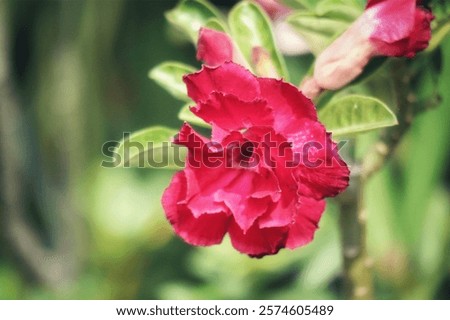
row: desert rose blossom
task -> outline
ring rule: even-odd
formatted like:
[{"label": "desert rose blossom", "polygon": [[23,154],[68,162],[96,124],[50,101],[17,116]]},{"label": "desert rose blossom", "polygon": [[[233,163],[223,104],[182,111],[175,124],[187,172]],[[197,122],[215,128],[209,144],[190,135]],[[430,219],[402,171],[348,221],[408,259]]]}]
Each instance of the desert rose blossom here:
[{"label": "desert rose blossom", "polygon": [[256,257],[278,253],[281,248],[294,248],[307,244],[312,240],[325,206],[324,198],[334,196],[345,189],[348,185],[349,171],[345,163],[338,155],[336,145],[317,118],[316,110],[311,101],[302,95],[294,86],[276,79],[257,77],[241,66],[229,61],[215,68],[204,66],[200,72],[184,77],[189,96],[197,103],[191,109],[194,114],[212,125],[211,138],[203,137],[185,123],[173,141],[188,148],[188,155],[185,169],[176,173],[162,197],[162,203],[168,219],[179,236],[192,245],[208,246],[220,243],[227,232],[232,244],[238,251]]},{"label": "desert rose blossom", "polygon": [[360,75],[370,59],[376,56],[404,56],[410,58],[414,57],[416,53],[424,49],[428,46],[431,35],[430,24],[434,17],[430,11],[420,6],[421,0],[369,0],[364,13],[339,37],[328,47],[322,52],[316,60],[313,77],[306,79],[301,86],[302,92],[310,98],[314,98],[323,90],[335,90],[343,87]]}]

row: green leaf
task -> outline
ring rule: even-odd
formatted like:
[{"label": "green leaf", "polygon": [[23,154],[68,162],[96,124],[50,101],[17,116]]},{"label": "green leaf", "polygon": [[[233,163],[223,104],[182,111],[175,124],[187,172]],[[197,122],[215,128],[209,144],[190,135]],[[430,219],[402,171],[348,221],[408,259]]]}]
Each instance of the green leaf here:
[{"label": "green leaf", "polygon": [[313,7],[309,6],[309,10],[298,10],[293,12],[287,19],[297,32],[302,35],[313,53],[316,55],[320,54],[329,44],[347,29],[354,20],[361,14],[363,9],[359,3],[355,0],[350,2],[342,0],[324,0],[319,2]]},{"label": "green leaf", "polygon": [[195,68],[191,66],[177,62],[172,62],[168,61],[160,64],[155,67],[149,72],[148,76],[156,82],[162,87],[169,92],[172,96],[181,100],[189,101],[190,100],[187,94],[186,87],[182,79],[184,75],[195,72]]},{"label": "green leaf", "polygon": [[211,19],[216,19],[219,21],[223,21],[222,16],[218,9],[206,1],[200,0],[184,0],[176,7],[166,13],[167,20],[173,25],[185,33],[190,38],[194,45],[197,45],[198,35],[199,29],[207,23]]},{"label": "green leaf", "polygon": [[354,1],[344,0],[323,0],[318,2],[316,8],[315,6],[314,12],[319,16],[325,16],[329,18],[342,21],[347,21],[349,24],[355,20],[362,14],[364,6],[359,6],[361,5]]},{"label": "green leaf", "polygon": [[316,10],[320,12],[324,7],[336,7],[344,5],[362,10],[363,10],[366,2],[366,0],[323,0],[319,1],[315,0],[282,0],[283,4],[293,9],[306,9],[312,11]]},{"label": "green leaf", "polygon": [[252,61],[252,55],[254,47],[261,47],[268,53],[270,60],[279,76],[283,77],[288,82],[289,80],[288,74],[284,59],[277,49],[275,43],[270,20],[263,10],[256,4],[247,1],[243,1],[234,6],[229,15],[229,24],[232,36],[247,61]]},{"label": "green leaf", "polygon": [[115,162],[116,167],[123,167],[127,168],[131,167],[169,169],[181,169],[184,167],[185,149],[174,144],[170,141],[178,132],[178,130],[168,128],[160,126],[154,126],[134,132],[120,141],[114,152]]},{"label": "green leaf", "polygon": [[287,19],[287,20],[299,34],[303,37],[311,51],[317,56],[339,35],[349,27],[350,23],[347,21],[329,17],[327,16],[319,16],[314,13],[298,11],[292,14]]},{"label": "green leaf", "polygon": [[185,104],[187,105],[183,106],[178,115],[178,118],[183,121],[189,122],[190,124],[199,126],[207,128],[211,128],[211,126],[203,120],[195,115],[190,111],[190,108],[191,104]]},{"label": "green leaf", "polygon": [[216,18],[211,18],[206,22],[204,26],[207,28],[223,32],[228,33],[229,33],[227,27],[223,22]]},{"label": "green leaf", "polygon": [[294,9],[308,9],[312,10],[316,5],[317,4],[317,0],[282,0],[282,3],[285,5]]},{"label": "green leaf", "polygon": [[398,123],[396,116],[384,103],[377,99],[370,97],[354,95],[350,95],[332,101],[321,110],[319,112],[319,119],[325,126],[327,130],[332,132],[334,136],[346,136],[381,128],[397,125]]}]

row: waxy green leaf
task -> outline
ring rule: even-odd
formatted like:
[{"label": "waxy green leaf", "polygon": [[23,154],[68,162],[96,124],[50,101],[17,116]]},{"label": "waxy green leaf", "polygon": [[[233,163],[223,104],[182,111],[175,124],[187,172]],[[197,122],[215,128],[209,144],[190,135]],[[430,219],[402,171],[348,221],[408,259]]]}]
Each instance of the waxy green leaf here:
[{"label": "waxy green leaf", "polygon": [[362,12],[362,8],[356,3],[349,3],[348,1],[334,0],[325,0],[316,3],[318,4],[308,10],[301,10],[295,11],[286,19],[302,37],[303,36],[309,47],[316,56],[322,52],[335,39],[347,29],[350,25]]},{"label": "waxy green leaf", "polygon": [[197,43],[199,29],[207,23],[211,19],[216,19],[223,25],[224,25],[222,16],[218,9],[208,2],[201,0],[184,0],[176,7],[166,13],[166,17],[169,22],[188,36],[195,46]]},{"label": "waxy green leaf", "polygon": [[297,12],[292,14],[288,17],[288,21],[294,28],[305,40],[313,54],[317,56],[328,46],[331,44],[334,39],[349,27],[350,23],[346,21],[328,17],[329,16],[317,16],[316,14],[308,12]]},{"label": "waxy green leaf", "polygon": [[332,101],[321,110],[319,112],[319,119],[325,126],[328,131],[332,132],[334,137],[339,136],[350,136],[355,134],[385,127],[393,126],[398,124],[395,114],[389,109],[387,105],[377,99],[370,97],[354,95],[350,95]]},{"label": "waxy green leaf", "polygon": [[160,86],[166,90],[174,97],[181,100],[188,101],[190,100],[187,94],[186,87],[182,79],[184,75],[195,72],[195,68],[191,66],[177,62],[165,62],[158,65],[152,69],[149,73],[149,78],[150,78],[157,82]]},{"label": "waxy green leaf", "polygon": [[282,56],[279,52],[276,46],[270,20],[264,11],[256,4],[246,1],[242,1],[233,8],[229,15],[229,24],[232,36],[240,50],[243,54],[247,61],[253,61],[254,48],[261,48],[267,53],[271,63],[279,76],[289,82],[289,78],[285,62]]},{"label": "waxy green leaf", "polygon": [[154,126],[134,132],[120,141],[114,152],[115,164],[118,167],[132,167],[147,168],[170,169],[182,169],[184,165],[185,154],[186,150],[182,147],[175,145],[171,142],[172,138],[178,133],[178,130],[160,126]]}]

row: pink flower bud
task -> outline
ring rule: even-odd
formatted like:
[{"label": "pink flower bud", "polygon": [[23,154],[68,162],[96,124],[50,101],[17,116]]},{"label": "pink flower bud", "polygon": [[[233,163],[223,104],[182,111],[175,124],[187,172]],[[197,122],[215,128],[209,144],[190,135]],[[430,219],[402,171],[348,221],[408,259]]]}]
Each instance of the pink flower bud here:
[{"label": "pink flower bud", "polygon": [[205,28],[201,28],[199,34],[197,54],[197,59],[204,62],[206,65],[213,66],[217,66],[227,61],[232,61],[233,57],[233,45],[232,41],[229,36],[225,33],[218,31],[210,29]]},{"label": "pink flower bud", "polygon": [[226,33],[211,29],[205,28],[201,28],[199,32],[199,36],[197,50],[197,59],[201,61],[206,65],[214,67],[230,61],[246,66],[247,66],[247,63],[239,50],[235,46],[231,38]]},{"label": "pink flower bud", "polygon": [[364,13],[338,38],[320,54],[315,63],[313,80],[304,81],[301,88],[309,98],[313,98],[323,90],[336,90],[346,85],[359,76],[371,58],[375,56],[404,56],[411,58],[415,56],[416,52],[423,50],[428,46],[431,35],[430,24],[434,17],[431,12],[424,8],[416,6],[421,2],[414,0],[369,0]]}]

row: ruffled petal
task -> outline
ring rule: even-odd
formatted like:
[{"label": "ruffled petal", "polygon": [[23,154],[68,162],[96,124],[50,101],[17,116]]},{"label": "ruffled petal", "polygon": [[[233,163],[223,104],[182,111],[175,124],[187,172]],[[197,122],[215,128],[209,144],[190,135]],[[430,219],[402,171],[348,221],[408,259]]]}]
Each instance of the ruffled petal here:
[{"label": "ruffled petal", "polygon": [[220,167],[214,168],[209,168],[206,166],[199,168],[193,168],[187,167],[184,171],[187,178],[186,203],[194,217],[199,217],[204,214],[208,214],[220,212],[229,212],[228,207],[224,204],[224,199],[218,196],[218,194],[240,175],[240,170],[231,168]]},{"label": "ruffled petal", "polygon": [[199,134],[188,124],[184,123],[179,132],[174,138],[174,143],[180,145],[187,147],[189,151],[187,157],[187,164],[193,168],[198,168],[206,162],[213,156],[214,152],[209,150],[208,146],[209,140]]},{"label": "ruffled petal", "polygon": [[331,139],[331,135],[325,131],[325,128],[318,122],[305,121],[297,134],[289,137],[293,143],[293,148],[295,161],[294,176],[297,180],[299,193],[303,195],[312,197],[316,199],[321,199],[334,196],[343,191],[348,185],[350,172],[347,166],[338,153],[337,145]]},{"label": "ruffled petal", "polygon": [[296,190],[283,190],[282,196],[278,202],[274,203],[268,212],[258,219],[258,224],[260,228],[284,227],[290,225],[294,221],[296,214],[297,209],[296,204],[297,201]]},{"label": "ruffled petal", "polygon": [[175,174],[169,186],[165,191],[162,198],[162,204],[168,219],[172,225],[176,233],[188,243],[194,245],[206,246],[221,243],[222,240],[228,228],[230,218],[225,213],[209,214],[205,214],[196,219],[184,204],[180,204],[182,198],[183,199],[186,192],[186,178],[183,171]]},{"label": "ruffled petal", "polygon": [[270,109],[264,100],[243,101],[233,95],[231,95],[214,92],[206,102],[199,103],[196,107],[191,108],[191,111],[199,117],[214,126],[218,126],[227,131],[240,130],[245,128],[249,128],[253,126],[273,126],[273,117]]},{"label": "ruffled petal", "polygon": [[225,33],[218,31],[206,28],[201,28],[199,34],[197,53],[197,59],[204,62],[206,65],[213,66],[217,66],[227,61],[233,61],[233,44],[229,36]]},{"label": "ruffled petal", "polygon": [[202,215],[221,212],[225,212],[228,210],[222,201],[216,201],[215,198],[217,192],[225,187],[241,173],[237,170],[232,168],[226,168],[226,162],[224,153],[222,147],[209,141],[197,133],[192,127],[185,123],[180,130],[179,134],[174,138],[174,143],[186,146],[189,150],[188,155],[188,160],[184,171],[187,181],[184,202],[196,219]]},{"label": "ruffled petal", "polygon": [[234,248],[241,252],[249,255],[253,257],[262,257],[266,255],[272,255],[277,253],[280,249],[285,247],[286,240],[288,232],[287,228],[260,228],[254,225],[245,233],[241,229],[238,224],[233,221],[230,223],[229,232],[231,242]]},{"label": "ruffled petal", "polygon": [[291,224],[286,244],[287,248],[293,249],[307,244],[313,240],[316,229],[317,230],[319,221],[325,208],[325,201],[323,200],[318,201],[310,198],[304,197],[300,197],[297,211],[298,213],[294,223]]},{"label": "ruffled petal", "polygon": [[213,92],[234,95],[243,101],[252,101],[260,96],[260,91],[258,82],[255,76],[242,66],[229,62],[227,62],[215,68],[204,66],[199,72],[188,75],[183,78],[184,82],[186,83],[188,94],[196,103],[207,101]]},{"label": "ruffled petal", "polygon": [[273,173],[266,169],[260,173],[247,170],[241,170],[240,174],[230,183],[225,187],[216,193],[216,201],[222,200],[229,209],[240,228],[245,232],[253,225],[257,218],[264,214],[270,207],[272,203],[278,201],[280,197],[280,191],[277,180]]},{"label": "ruffled petal", "polygon": [[203,148],[203,147],[208,141],[208,139],[202,136],[195,131],[188,123],[184,123],[180,129],[180,132],[176,135],[174,139],[174,143],[177,144],[182,145],[188,148],[190,152],[194,152],[198,150]]},{"label": "ruffled petal", "polygon": [[304,119],[309,119],[317,122],[317,112],[311,100],[307,98],[296,88],[294,86],[283,81],[269,78],[258,78],[261,91],[261,97],[265,100],[272,109],[274,120],[274,128],[276,132],[287,134],[288,133],[298,131],[298,123]]}]

